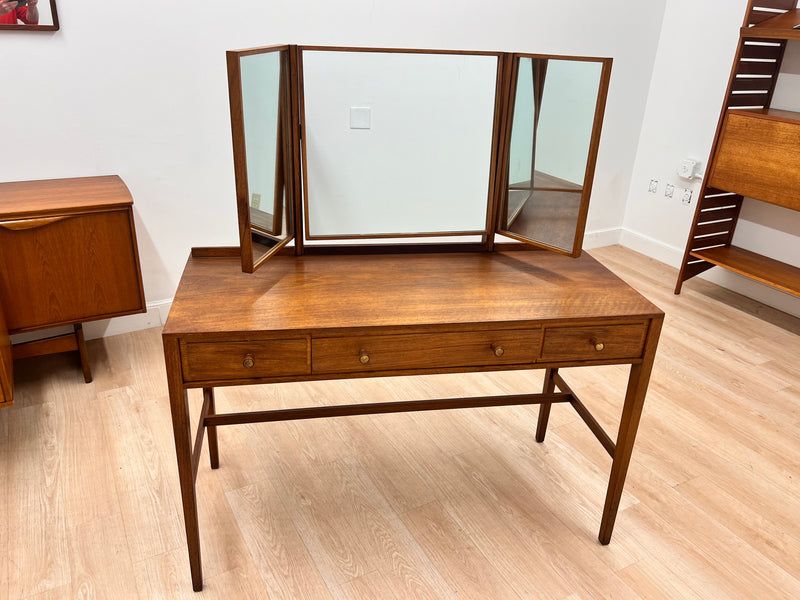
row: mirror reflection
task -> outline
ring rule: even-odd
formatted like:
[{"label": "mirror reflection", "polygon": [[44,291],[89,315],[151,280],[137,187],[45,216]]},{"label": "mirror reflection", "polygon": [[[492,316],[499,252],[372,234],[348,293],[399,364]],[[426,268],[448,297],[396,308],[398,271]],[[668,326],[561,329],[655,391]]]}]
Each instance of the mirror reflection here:
[{"label": "mirror reflection", "polygon": [[496,55],[302,50],[302,84],[304,92],[305,195],[309,239],[429,235],[486,231],[498,59]]},{"label": "mirror reflection", "polygon": [[58,29],[58,23],[54,0],[0,0],[0,29],[12,29],[53,30]]},{"label": "mirror reflection", "polygon": [[290,221],[287,217],[285,168],[286,122],[286,82],[285,53],[278,51],[240,56],[240,62],[243,131],[246,172],[246,200],[248,205],[253,258],[255,265],[291,234]]},{"label": "mirror reflection", "polygon": [[576,228],[584,198],[584,187],[603,64],[595,61],[520,57],[517,66],[517,79],[509,155],[507,195],[500,230],[548,246],[571,252],[575,246]]}]

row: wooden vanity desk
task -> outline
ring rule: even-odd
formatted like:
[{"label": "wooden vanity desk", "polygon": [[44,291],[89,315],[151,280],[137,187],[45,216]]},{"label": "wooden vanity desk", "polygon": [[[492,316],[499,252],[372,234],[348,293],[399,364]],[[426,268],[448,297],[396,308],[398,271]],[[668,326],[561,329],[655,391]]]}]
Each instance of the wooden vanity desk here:
[{"label": "wooden vanity desk", "polygon": [[[163,333],[170,399],[193,584],[194,590],[202,589],[202,579],[195,480],[204,430],[208,428],[211,468],[219,466],[216,427],[230,424],[407,411],[540,403],[536,440],[543,442],[551,403],[570,402],[614,459],[598,538],[603,545],[610,541],[663,319],[661,311],[588,255],[576,259],[543,251],[360,255],[277,256],[255,274],[242,273],[237,249],[195,249],[186,266]],[[327,406],[229,414],[216,413],[213,387],[348,378],[546,368],[544,391],[522,395]],[[628,364],[632,365],[616,443],[605,433],[558,374],[559,367]],[[196,437],[190,428],[187,398],[188,388],[203,388],[204,404]]]},{"label": "wooden vanity desk", "polygon": [[[223,425],[441,409],[540,404],[534,438],[543,442],[552,403],[569,402],[613,459],[598,538],[603,545],[610,541],[663,320],[664,313],[590,257],[581,253],[611,66],[611,58],[486,52],[280,45],[227,52],[227,60],[240,247],[193,249],[162,333],[193,589],[203,589],[195,479],[206,429],[212,469],[220,466],[216,428]],[[219,414],[215,404],[214,387],[339,379],[495,371],[545,368],[543,389],[515,395],[351,404],[335,397],[323,406]],[[631,364],[617,439],[612,441],[558,372],[560,367]],[[196,434],[190,426],[187,389],[203,388],[203,402]],[[382,125],[369,132],[373,107]],[[391,238],[415,238],[400,245]],[[424,240],[452,236],[450,242]],[[434,117],[424,122],[408,115]]]}]

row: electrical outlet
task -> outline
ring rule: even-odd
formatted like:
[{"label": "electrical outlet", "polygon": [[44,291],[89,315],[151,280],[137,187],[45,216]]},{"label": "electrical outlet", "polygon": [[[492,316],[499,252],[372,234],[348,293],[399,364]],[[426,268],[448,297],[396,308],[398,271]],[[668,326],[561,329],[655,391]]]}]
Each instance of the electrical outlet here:
[{"label": "electrical outlet", "polygon": [[651,179],[648,188],[648,192],[652,194],[653,194],[657,193],[658,185],[658,180],[656,179]]},{"label": "electrical outlet", "polygon": [[252,193],[251,196],[251,207],[257,209],[255,210],[260,210],[261,199],[261,195],[257,193]]},{"label": "electrical outlet", "polygon": [[673,184],[667,184],[665,188],[665,197],[669,198],[673,198],[675,188]]},{"label": "electrical outlet", "polygon": [[692,194],[692,190],[688,189],[684,189],[683,191],[682,198],[682,203],[685,205],[689,205],[691,204]]}]

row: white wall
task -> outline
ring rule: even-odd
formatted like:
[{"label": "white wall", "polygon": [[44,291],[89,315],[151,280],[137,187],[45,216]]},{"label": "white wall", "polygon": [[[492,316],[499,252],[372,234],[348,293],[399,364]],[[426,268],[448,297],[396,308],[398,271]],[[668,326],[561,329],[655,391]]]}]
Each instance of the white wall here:
[{"label": "white wall", "polygon": [[[631,182],[621,241],[626,245],[674,266],[680,265],[703,177],[689,181],[680,178],[676,172],[679,161],[686,156],[701,160],[704,172],[721,110],[748,0],[668,0]],[[800,213],[746,199],[733,243],[800,267]],[[716,267],[701,276],[795,315],[800,315],[800,299]],[[791,42],[782,68],[790,73],[780,78],[773,106],[800,110],[800,42]],[[666,198],[664,194],[667,183],[675,186],[674,198]],[[691,205],[681,202],[684,189],[692,191]],[[647,192],[651,179],[659,180],[657,194]]]},{"label": "white wall", "polygon": [[[603,2],[526,0],[407,0],[400,2],[365,0],[241,0],[223,5],[184,0],[149,5],[101,0],[59,1],[60,32],[0,31],[0,60],[4,66],[2,97],[15,99],[15,118],[0,118],[0,182],[119,173],[133,193],[146,297],[150,307],[166,306],[173,294],[191,245],[234,245],[238,242],[224,50],[279,43],[413,47],[541,52],[614,57],[614,65],[588,227],[602,242],[603,232],[618,232],[622,219],[666,0],[607,0]],[[710,14],[705,25],[719,26],[717,14]]]}]

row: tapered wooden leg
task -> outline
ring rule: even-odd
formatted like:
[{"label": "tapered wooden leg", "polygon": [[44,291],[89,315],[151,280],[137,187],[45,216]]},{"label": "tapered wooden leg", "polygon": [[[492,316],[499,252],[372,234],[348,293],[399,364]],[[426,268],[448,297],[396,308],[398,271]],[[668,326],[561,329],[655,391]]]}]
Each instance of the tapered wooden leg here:
[{"label": "tapered wooden leg", "polygon": [[[207,428],[208,444],[210,460],[210,465],[212,469],[217,469],[219,466],[218,445],[217,436],[217,427],[210,424]],[[208,402],[208,415],[216,415],[215,406],[214,388],[203,388],[204,402]]]},{"label": "tapered wooden leg", "polygon": [[650,324],[642,363],[631,367],[616,444],[598,539],[603,546],[610,542],[625,481],[641,416],[662,322],[662,319],[653,319]]},{"label": "tapered wooden leg", "polygon": [[[539,415],[535,439],[538,443],[544,441],[549,418],[550,410],[553,403],[547,402],[542,402],[539,406]],[[543,393],[547,394],[555,392],[555,385],[554,376],[558,371],[558,369],[546,369],[543,387]]]},{"label": "tapered wooden leg", "polygon": [[80,360],[85,382],[90,383],[93,379],[88,357],[88,353],[82,328],[82,324],[79,323],[74,325],[74,332],[76,339]]},{"label": "tapered wooden leg", "polygon": [[192,434],[189,414],[188,395],[182,384],[182,376],[179,350],[177,341],[170,338],[164,338],[164,345],[171,412],[181,494],[193,591],[201,591],[203,586],[196,493],[192,463]]}]

